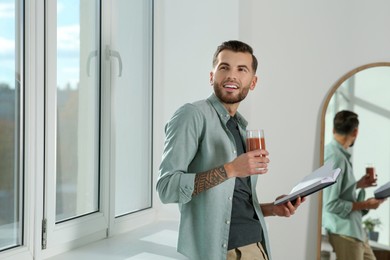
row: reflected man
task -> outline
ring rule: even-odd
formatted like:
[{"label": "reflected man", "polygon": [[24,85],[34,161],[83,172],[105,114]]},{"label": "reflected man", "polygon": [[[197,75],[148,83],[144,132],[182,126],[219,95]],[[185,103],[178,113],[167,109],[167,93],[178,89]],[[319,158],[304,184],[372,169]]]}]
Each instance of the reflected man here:
[{"label": "reflected man", "polygon": [[333,139],[325,148],[325,162],[330,161],[334,162],[334,167],[341,169],[339,180],[333,185],[323,190],[323,209],[322,224],[329,234],[329,241],[335,252],[338,260],[372,260],[376,259],[374,254],[368,242],[367,236],[362,226],[362,216],[367,213],[369,209],[376,209],[384,200],[372,198],[365,200],[365,188],[375,186],[377,180],[372,180],[369,175],[365,175],[357,182],[354,176],[351,160],[351,155],[348,149],[353,146],[358,135],[359,120],[357,114],[351,111],[344,110],[337,113],[334,118],[333,125]]}]

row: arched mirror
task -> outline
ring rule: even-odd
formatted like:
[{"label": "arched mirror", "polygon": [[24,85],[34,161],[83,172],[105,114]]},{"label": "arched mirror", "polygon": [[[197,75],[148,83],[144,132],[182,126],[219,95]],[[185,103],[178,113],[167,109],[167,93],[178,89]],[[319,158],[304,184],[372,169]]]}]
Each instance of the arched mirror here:
[{"label": "arched mirror", "polygon": [[[346,109],[353,111],[358,114],[360,123],[358,137],[353,147],[349,149],[353,157],[351,157],[356,180],[359,180],[365,173],[365,168],[367,163],[372,163],[375,167],[378,178],[378,187],[390,181],[390,62],[382,62],[362,66],[351,71],[344,76],[334,85],[325,101],[322,113],[321,131],[320,160],[322,165],[324,162],[324,146],[333,139],[333,120],[334,116],[338,111]],[[379,236],[377,241],[370,240],[370,244],[375,251],[381,252],[390,251],[390,203],[387,201],[380,206],[377,210],[370,210],[368,214],[363,217],[363,221],[368,218],[379,219],[382,225],[377,229]],[[334,259],[331,246],[328,242],[326,232],[322,227],[322,193],[319,194],[319,225],[318,230],[319,248],[317,256],[317,260]],[[373,197],[373,193],[376,187],[366,188],[366,198]]]}]

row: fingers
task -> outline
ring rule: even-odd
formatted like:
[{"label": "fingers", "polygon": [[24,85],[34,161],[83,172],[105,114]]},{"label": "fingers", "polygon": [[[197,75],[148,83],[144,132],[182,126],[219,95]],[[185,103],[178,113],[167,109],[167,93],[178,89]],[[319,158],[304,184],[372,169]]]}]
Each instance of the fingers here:
[{"label": "fingers", "polygon": [[[280,207],[280,212],[279,216],[289,217],[295,214],[296,211],[301,204],[301,203],[305,201],[305,198],[298,197],[294,203],[293,205],[293,203],[289,201],[286,203],[282,205],[277,206],[275,207]],[[277,198],[283,197],[283,196],[284,195],[280,196]]]},{"label": "fingers", "polygon": [[229,177],[245,177],[256,174],[264,174],[268,172],[268,165],[269,159],[266,157],[254,156],[260,154],[259,150],[256,152],[252,152],[244,153],[237,157],[232,161],[226,164],[225,169],[226,167]]},{"label": "fingers", "polygon": [[298,197],[296,200],[295,205],[294,203],[294,208],[297,209],[300,205],[302,201],[301,197]]},{"label": "fingers", "polygon": [[279,206],[280,207],[282,207],[282,214],[280,216],[286,217],[290,217],[290,216],[295,214],[295,208],[291,202],[290,201],[284,204]]},{"label": "fingers", "polygon": [[376,209],[387,199],[382,199],[370,198],[369,200],[368,198],[369,204],[369,208],[372,209]]},{"label": "fingers", "polygon": [[268,172],[268,167],[267,169],[268,165],[265,163],[258,163],[254,164],[251,168],[252,168],[250,172],[252,174],[263,174]]},{"label": "fingers", "polygon": [[263,157],[263,158],[268,156],[269,154],[267,150],[261,149],[257,149],[259,150],[254,150],[246,153],[249,154],[247,155],[254,157],[252,156],[257,157]]},{"label": "fingers", "polygon": [[[294,205],[289,201],[286,206],[287,206],[289,213],[289,215],[294,215],[297,207],[299,206],[300,202],[300,198],[298,203],[298,199],[297,201]],[[294,206],[297,205],[298,205],[298,206]]]},{"label": "fingers", "polygon": [[266,157],[268,154],[269,153],[265,150],[254,150],[256,151],[249,152],[248,155],[249,164],[251,172],[251,174],[263,174],[268,172],[268,164],[270,161],[268,157]]}]

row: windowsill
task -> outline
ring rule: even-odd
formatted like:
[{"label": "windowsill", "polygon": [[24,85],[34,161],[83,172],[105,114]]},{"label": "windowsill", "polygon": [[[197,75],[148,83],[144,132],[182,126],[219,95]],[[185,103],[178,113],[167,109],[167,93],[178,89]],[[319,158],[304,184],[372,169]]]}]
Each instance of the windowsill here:
[{"label": "windowsill", "polygon": [[59,255],[48,258],[50,260],[67,260],[71,259],[96,260],[126,260],[157,259],[166,260],[183,259],[187,259],[176,251],[178,232],[178,221],[160,221],[137,229],[132,231],[95,242]]},{"label": "windowsill", "polygon": [[370,240],[369,243],[373,250],[379,250],[390,251],[390,246],[383,244],[379,243],[375,241]]}]

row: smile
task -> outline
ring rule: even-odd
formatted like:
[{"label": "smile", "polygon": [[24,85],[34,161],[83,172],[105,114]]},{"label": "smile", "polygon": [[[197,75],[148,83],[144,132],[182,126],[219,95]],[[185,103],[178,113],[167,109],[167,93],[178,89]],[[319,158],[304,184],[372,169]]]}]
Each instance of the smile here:
[{"label": "smile", "polygon": [[234,89],[238,89],[239,88],[235,85],[224,85],[224,88]]}]

